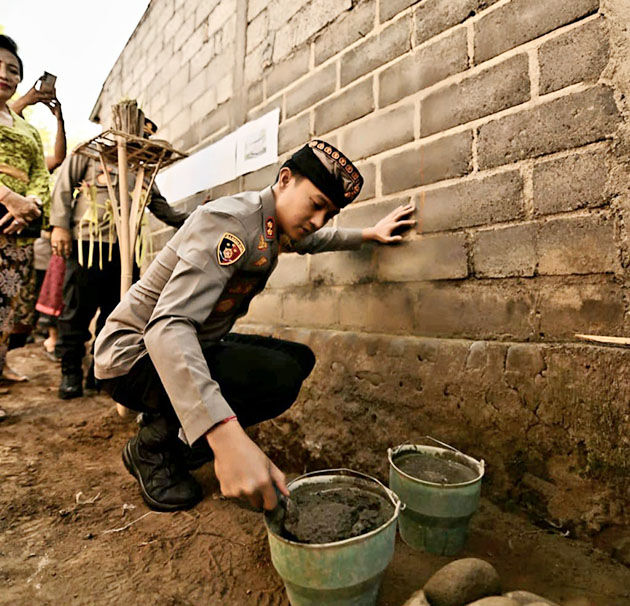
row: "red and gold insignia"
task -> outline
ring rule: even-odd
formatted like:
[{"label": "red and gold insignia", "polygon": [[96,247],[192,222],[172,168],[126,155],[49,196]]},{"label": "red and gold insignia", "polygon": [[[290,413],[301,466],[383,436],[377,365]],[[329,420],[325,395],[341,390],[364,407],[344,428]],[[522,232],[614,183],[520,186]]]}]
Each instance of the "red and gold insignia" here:
[{"label": "red and gold insignia", "polygon": [[253,284],[243,283],[237,283],[227,288],[229,294],[241,295],[245,295],[249,293],[253,288]]},{"label": "red and gold insignia", "polygon": [[235,306],[236,302],[233,298],[226,298],[218,301],[213,310],[219,313],[224,313],[231,310]]},{"label": "red and gold insignia", "polygon": [[246,249],[244,244],[238,237],[226,231],[223,235],[217,247],[217,257],[219,265],[226,266],[234,263],[244,254]]},{"label": "red and gold insignia", "polygon": [[275,239],[275,221],[274,217],[270,216],[265,219],[265,234],[267,239]]},{"label": "red and gold insignia", "polygon": [[257,250],[266,250],[268,247],[268,245],[264,238],[262,234],[260,234],[257,248],[259,249]]},{"label": "red and gold insignia", "polygon": [[256,261],[252,264],[256,267],[261,267],[265,266],[268,262],[268,258],[264,256],[262,256]]}]

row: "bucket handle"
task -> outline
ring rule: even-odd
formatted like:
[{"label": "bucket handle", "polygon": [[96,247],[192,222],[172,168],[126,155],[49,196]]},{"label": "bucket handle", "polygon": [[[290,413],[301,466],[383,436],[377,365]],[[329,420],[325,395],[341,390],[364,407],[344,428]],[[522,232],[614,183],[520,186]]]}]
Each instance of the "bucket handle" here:
[{"label": "bucket handle", "polygon": [[[421,440],[429,440],[455,452],[466,456],[466,455],[454,447],[433,437],[428,435],[424,435],[419,438]],[[402,445],[410,444],[411,445],[417,442],[414,440],[404,440]]]},{"label": "bucket handle", "polygon": [[378,484],[390,498],[390,500],[395,504],[395,513],[396,515],[406,507],[397,494],[386,486],[378,479],[368,474],[347,468],[336,468],[334,469],[326,469],[309,472],[301,476],[302,478],[309,477],[314,477],[320,475],[325,475],[336,472],[342,472],[343,475],[358,476],[364,479],[372,481]]},{"label": "bucket handle", "polygon": [[431,436],[427,435],[421,437],[424,439],[429,440],[430,440],[436,443],[457,453],[461,454],[465,456],[462,452],[454,447]]},{"label": "bucket handle", "polygon": [[[419,439],[424,439],[432,441],[463,456],[467,457],[469,456],[454,447],[433,437],[428,435],[424,435]],[[477,462],[481,465],[482,474],[485,469],[485,462],[482,458]],[[388,457],[391,461],[393,451],[390,447],[388,450]],[[408,441],[410,445],[412,441]]]}]

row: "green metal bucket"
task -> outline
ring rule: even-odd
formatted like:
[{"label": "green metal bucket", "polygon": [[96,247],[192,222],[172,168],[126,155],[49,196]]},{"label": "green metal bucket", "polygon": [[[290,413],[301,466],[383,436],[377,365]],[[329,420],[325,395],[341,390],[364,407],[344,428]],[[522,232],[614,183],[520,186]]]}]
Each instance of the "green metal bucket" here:
[{"label": "green metal bucket", "polygon": [[393,557],[397,519],[401,506],[400,498],[372,476],[346,469],[333,469],[314,472],[299,477],[288,484],[290,492],[304,485],[326,488],[346,485],[376,494],[384,498],[393,505],[394,513],[382,526],[368,533],[341,541],[323,544],[306,544],[292,541],[280,536],[272,515],[266,514],[265,519],[273,565],[284,582],[291,606],[373,606],[376,602],[383,572]]},{"label": "green metal bucket", "polygon": [[[393,449],[387,449],[390,466],[389,487],[399,496],[405,507],[399,518],[399,529],[402,539],[413,548],[431,553],[450,556],[455,555],[463,548],[467,538],[469,520],[477,509],[480,497],[481,483],[485,468],[484,460],[479,461],[460,452],[448,445],[426,436],[441,446],[411,445],[401,445]],[[401,455],[420,453],[458,462],[476,472],[477,478],[466,482],[449,484],[435,483],[419,479],[407,474],[396,465],[396,461]]]}]

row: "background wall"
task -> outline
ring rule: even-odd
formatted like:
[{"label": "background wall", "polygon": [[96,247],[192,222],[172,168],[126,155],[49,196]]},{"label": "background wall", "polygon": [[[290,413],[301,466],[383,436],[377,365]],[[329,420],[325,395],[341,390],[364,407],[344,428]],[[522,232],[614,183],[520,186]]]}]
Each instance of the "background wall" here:
[{"label": "background wall", "polygon": [[[106,122],[109,106],[124,95],[138,99],[148,115],[161,125],[160,136],[190,152],[275,107],[282,109],[279,146],[282,159],[314,135],[330,141],[356,160],[367,181],[359,201],[338,216],[339,226],[365,226],[411,198],[417,205],[418,228],[401,246],[312,256],[283,255],[266,292],[257,298],[241,329],[287,336],[311,344],[319,362],[292,413],[260,429],[273,456],[309,467],[341,464],[385,474],[385,448],[429,433],[487,461],[486,494],[498,502],[519,504],[543,521],[580,534],[611,534],[630,521],[629,354],[625,349],[592,346],[575,340],[574,333],[629,334],[627,89],[630,12],[624,0],[187,0],[153,1],[104,85],[93,114]],[[264,187],[274,179],[277,167],[271,167],[179,202],[191,208],[208,196]],[[172,232],[156,224],[156,243],[163,244]]]}]

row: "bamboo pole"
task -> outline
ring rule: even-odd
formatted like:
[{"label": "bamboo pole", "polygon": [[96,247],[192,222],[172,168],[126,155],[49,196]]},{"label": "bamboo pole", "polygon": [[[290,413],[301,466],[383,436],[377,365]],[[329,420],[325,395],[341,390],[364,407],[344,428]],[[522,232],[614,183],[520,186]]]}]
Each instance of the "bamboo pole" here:
[{"label": "bamboo pole", "polygon": [[107,162],[102,151],[99,155],[102,167],[105,177],[112,209],[112,213],[117,235],[120,230],[120,218],[118,208],[118,201],[113,186],[108,168]]},{"label": "bamboo pole", "polygon": [[119,241],[121,264],[121,288],[120,293],[122,298],[132,285],[133,254],[130,244],[130,210],[128,184],[128,168],[126,142],[124,137],[118,135],[117,142],[119,181],[120,225]]}]

